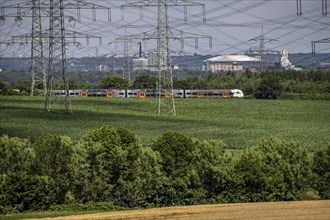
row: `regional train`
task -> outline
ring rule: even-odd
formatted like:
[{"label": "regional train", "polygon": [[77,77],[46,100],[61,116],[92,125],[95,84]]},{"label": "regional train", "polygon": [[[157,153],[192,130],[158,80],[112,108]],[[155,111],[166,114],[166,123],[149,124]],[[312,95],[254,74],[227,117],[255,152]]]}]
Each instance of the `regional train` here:
[{"label": "regional train", "polygon": [[[155,98],[157,94],[157,91],[153,89],[129,89],[125,90],[119,89],[73,89],[68,91],[70,96],[89,97],[106,97],[111,98],[115,97],[130,98]],[[167,90],[163,89],[165,90],[161,90],[161,97],[166,98],[227,98],[243,98],[244,96],[243,92],[238,89],[223,89],[201,90],[193,90],[179,89]],[[65,90],[52,90],[52,95],[57,96],[65,96]]]}]

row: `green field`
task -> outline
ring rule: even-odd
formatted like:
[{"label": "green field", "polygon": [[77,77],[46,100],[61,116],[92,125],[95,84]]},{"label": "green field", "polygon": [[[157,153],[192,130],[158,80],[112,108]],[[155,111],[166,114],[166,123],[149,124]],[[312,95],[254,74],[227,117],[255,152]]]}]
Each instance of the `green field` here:
[{"label": "green field", "polygon": [[330,101],[280,100],[229,99],[176,99],[177,117],[159,115],[155,113],[155,99],[111,98],[72,98],[73,115],[58,113],[49,113],[44,110],[44,97],[0,96],[0,135],[5,134],[12,136],[27,137],[34,138],[40,135],[51,134],[67,135],[78,141],[88,130],[105,125],[126,128],[136,133],[141,139],[143,144],[148,144],[162,132],[167,130],[178,131],[193,137],[201,139],[221,139],[232,149],[241,149],[258,142],[263,138],[274,137],[298,141],[310,150],[318,149],[326,147],[330,144]]}]

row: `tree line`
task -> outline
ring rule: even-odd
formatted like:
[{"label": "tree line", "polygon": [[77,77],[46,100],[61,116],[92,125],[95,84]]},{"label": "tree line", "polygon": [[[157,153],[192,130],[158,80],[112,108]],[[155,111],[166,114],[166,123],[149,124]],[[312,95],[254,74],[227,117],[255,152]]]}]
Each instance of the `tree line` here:
[{"label": "tree line", "polygon": [[156,207],[213,203],[224,203],[297,200],[312,199],[330,199],[330,146],[313,153],[308,151],[302,146],[295,142],[271,138],[262,140],[257,144],[244,150],[238,155],[226,151],[226,144],[221,141],[209,141],[195,139],[177,132],[165,132],[161,134],[148,146],[142,145],[139,138],[132,132],[125,129],[104,126],[91,130],[77,142],[73,142],[70,137],[53,135],[41,136],[33,141],[16,137],[0,136],[0,213],[21,212],[28,210],[49,210],[55,205],[97,203],[102,202],[128,208],[137,207]]},{"label": "tree line", "polygon": [[[241,74],[229,71],[225,73],[211,73],[196,71],[174,70],[173,87],[177,89],[241,89],[247,97],[266,99],[270,98],[273,99],[279,98],[288,99],[323,99],[330,100],[330,71],[295,71],[291,70],[281,71],[266,71],[256,74],[252,73],[251,71],[247,70]],[[104,76],[96,82],[84,81],[71,77],[68,82],[71,89],[81,89],[96,88],[127,89],[131,88],[140,89],[155,89],[157,79],[154,72],[147,71],[141,71],[130,86],[128,81],[117,75],[108,76]],[[27,80],[13,83],[4,83],[0,81],[0,94],[11,95],[28,95],[30,90],[30,84]],[[53,89],[61,88],[55,84]]]}]

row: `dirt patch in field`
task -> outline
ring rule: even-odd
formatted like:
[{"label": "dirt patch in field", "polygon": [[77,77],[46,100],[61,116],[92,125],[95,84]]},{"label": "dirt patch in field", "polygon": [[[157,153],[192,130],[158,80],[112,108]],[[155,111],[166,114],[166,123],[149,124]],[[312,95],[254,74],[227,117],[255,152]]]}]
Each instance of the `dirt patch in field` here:
[{"label": "dirt patch in field", "polygon": [[127,220],[134,220],[138,219],[143,220],[164,219],[169,220],[201,220],[228,220],[239,219],[250,220],[254,219],[267,220],[303,220],[307,219],[314,220],[330,220],[330,200],[326,200],[324,201],[313,201],[291,202],[279,202],[257,203],[221,204],[223,205],[208,205],[176,207],[158,208],[142,210],[115,212],[92,214],[73,216],[50,218],[48,219],[79,220],[96,219]]}]

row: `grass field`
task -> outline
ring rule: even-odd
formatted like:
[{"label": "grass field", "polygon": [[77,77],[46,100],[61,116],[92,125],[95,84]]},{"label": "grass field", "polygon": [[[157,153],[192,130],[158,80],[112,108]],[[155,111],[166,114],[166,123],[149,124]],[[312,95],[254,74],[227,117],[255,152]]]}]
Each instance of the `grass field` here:
[{"label": "grass field", "polygon": [[266,220],[300,220],[304,219],[315,220],[326,220],[330,219],[330,203],[329,199],[324,201],[313,201],[291,202],[279,202],[257,203],[212,205],[176,207],[161,208],[142,210],[128,211],[112,212],[72,216],[52,218],[44,218],[42,219],[67,220],[105,219],[118,220],[134,220],[138,219],[149,220],[157,219],[176,220],[182,219],[189,220],[242,220],[240,219],[249,220],[255,219]]},{"label": "grass field", "polygon": [[263,138],[272,136],[300,142],[310,150],[318,149],[326,147],[330,144],[330,101],[284,100],[220,99],[176,99],[177,117],[164,116],[155,113],[155,99],[95,98],[72,98],[73,116],[61,113],[49,113],[44,110],[44,97],[0,96],[0,135],[7,134],[11,136],[28,137],[34,138],[40,135],[49,134],[67,135],[78,141],[88,130],[105,125],[126,128],[136,133],[141,139],[143,144],[148,144],[163,131],[169,130],[178,131],[193,137],[203,139],[221,139],[232,149],[241,149],[258,142]]}]

